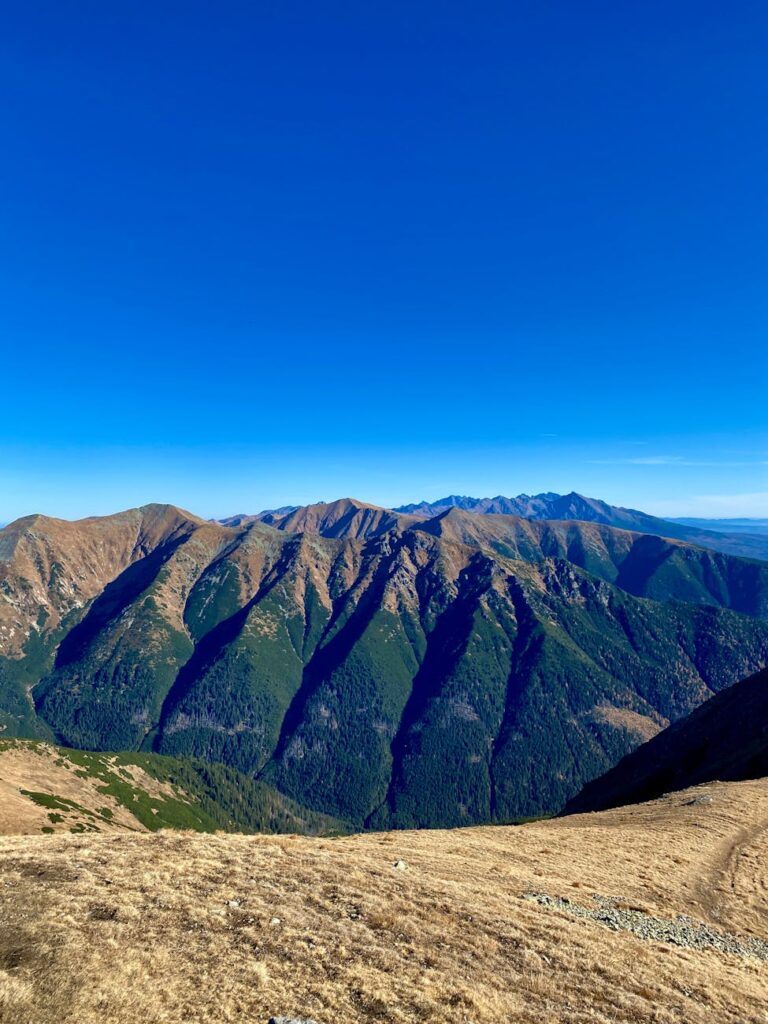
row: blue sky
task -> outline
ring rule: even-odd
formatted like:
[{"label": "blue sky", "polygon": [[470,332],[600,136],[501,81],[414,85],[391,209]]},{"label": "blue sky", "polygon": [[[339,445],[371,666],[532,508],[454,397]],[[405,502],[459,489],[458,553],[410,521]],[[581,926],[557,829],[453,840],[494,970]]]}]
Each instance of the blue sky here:
[{"label": "blue sky", "polygon": [[67,517],[103,513],[153,500],[176,502],[205,516],[350,495],[385,504],[459,493],[488,494],[571,489],[663,514],[768,515],[768,261],[767,6],[761,2],[561,2],[340,4],[29,2],[5,11],[0,39],[0,330],[3,384],[0,423],[0,521],[37,510]]}]

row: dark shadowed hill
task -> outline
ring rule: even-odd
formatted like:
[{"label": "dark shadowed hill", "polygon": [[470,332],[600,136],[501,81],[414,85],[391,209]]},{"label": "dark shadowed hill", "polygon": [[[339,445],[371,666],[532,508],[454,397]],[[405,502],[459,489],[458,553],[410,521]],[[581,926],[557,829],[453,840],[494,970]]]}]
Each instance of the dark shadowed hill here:
[{"label": "dark shadowed hill", "polygon": [[581,793],[567,805],[566,812],[573,813],[597,810],[654,799],[664,793],[715,780],[736,781],[768,776],[768,668],[735,684],[710,699],[687,716],[669,727],[625,758],[611,771],[587,785]]}]

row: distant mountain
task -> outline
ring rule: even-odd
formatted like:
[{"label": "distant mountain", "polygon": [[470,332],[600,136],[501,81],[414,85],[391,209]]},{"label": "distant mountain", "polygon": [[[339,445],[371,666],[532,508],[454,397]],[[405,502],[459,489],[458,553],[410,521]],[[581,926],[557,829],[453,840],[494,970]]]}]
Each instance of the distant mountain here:
[{"label": "distant mountain", "polygon": [[270,523],[285,517],[289,514],[296,511],[300,506],[284,506],[274,509],[263,511],[257,514],[246,514],[242,513],[219,520],[212,520],[218,522],[222,525],[233,527],[243,526],[256,521],[262,521]]},{"label": "distant mountain", "polygon": [[428,516],[440,514],[452,508],[457,508],[461,510],[486,514],[506,514],[517,515],[529,518],[548,518],[535,514],[544,508],[547,500],[553,501],[561,497],[553,492],[535,496],[521,495],[516,498],[508,498],[501,496],[479,499],[467,496],[452,495],[431,503],[425,502],[397,507],[394,511],[409,514]]},{"label": "distant mountain", "polygon": [[768,668],[731,686],[707,701],[687,716],[669,727],[625,758],[612,770],[590,783],[566,807],[568,813],[601,810],[611,807],[654,799],[664,793],[715,780],[734,781],[768,776]]},{"label": "distant mountain", "polygon": [[428,517],[441,514],[453,508],[480,514],[509,514],[535,520],[575,520],[600,523],[622,529],[677,539],[734,555],[768,560],[768,532],[757,528],[753,535],[740,527],[730,531],[709,526],[704,520],[700,529],[693,520],[664,520],[636,510],[610,505],[598,499],[585,497],[575,492],[565,495],[547,492],[532,496],[524,494],[511,498],[501,496],[480,499],[454,495],[431,503],[425,502],[397,507],[394,511]]},{"label": "distant mountain", "polygon": [[320,503],[277,512],[259,514],[259,520],[287,533],[311,533],[331,538],[342,538],[365,539],[378,536],[392,529],[405,528],[416,521],[418,517],[400,515],[391,510],[361,502],[351,498],[344,498],[328,503]]},{"label": "distant mountain", "polygon": [[[575,492],[565,497],[551,491],[534,496],[523,494],[511,498],[499,495],[493,498],[475,498],[467,496],[452,495],[431,503],[425,502],[397,507],[395,511],[410,514],[418,514],[427,516],[440,514],[454,507],[465,511],[486,514],[510,514],[532,519],[578,519],[608,522],[608,518],[603,510],[610,510],[610,506],[596,500],[585,498]],[[562,513],[556,516],[555,511]]]},{"label": "distant mountain", "polygon": [[222,763],[269,785],[301,806],[359,827],[446,825],[505,819],[556,810],[643,740],[768,660],[768,565],[598,523],[533,521],[510,515],[477,515],[454,507],[441,515],[421,519],[347,499],[276,515],[275,525],[253,519],[233,527],[204,521],[171,506],[152,505],[113,516],[70,523],[39,516],[18,521],[0,532],[0,724],[6,736],[36,736],[85,749],[142,751]]}]

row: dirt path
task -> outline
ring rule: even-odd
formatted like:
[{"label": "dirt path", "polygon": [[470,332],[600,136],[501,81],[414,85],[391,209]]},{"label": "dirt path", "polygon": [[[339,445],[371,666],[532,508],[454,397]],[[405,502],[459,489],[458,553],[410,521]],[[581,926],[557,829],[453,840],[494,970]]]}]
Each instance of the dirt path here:
[{"label": "dirt path", "polygon": [[[723,926],[732,924],[737,917],[743,930],[746,924],[750,933],[768,939],[768,867],[765,862],[768,849],[768,814],[762,814],[759,820],[741,829],[735,837],[729,837],[716,849],[706,872],[697,881],[696,890],[701,908],[714,924]],[[751,911],[748,922],[744,920],[747,910]]]},{"label": "dirt path", "polygon": [[753,934],[768,938],[768,817],[760,823],[744,832],[739,842],[733,845],[722,868],[721,879],[721,891],[725,897],[721,911],[721,919],[728,923],[737,913],[742,925]]}]

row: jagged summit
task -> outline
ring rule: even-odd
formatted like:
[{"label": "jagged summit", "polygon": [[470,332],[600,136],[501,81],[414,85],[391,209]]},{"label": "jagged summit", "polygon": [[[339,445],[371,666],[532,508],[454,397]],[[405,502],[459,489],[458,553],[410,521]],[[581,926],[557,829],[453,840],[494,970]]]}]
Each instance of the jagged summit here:
[{"label": "jagged summit", "polygon": [[584,496],[574,491],[564,495],[552,491],[533,495],[523,493],[513,497],[498,496],[482,498],[452,495],[432,502],[423,501],[417,504],[398,506],[395,511],[408,513],[415,512],[437,515],[452,507],[484,514],[513,514],[535,519],[582,519],[592,521],[612,522],[617,516],[654,518],[636,510],[612,506],[601,500]]},{"label": "jagged summit", "polygon": [[545,492],[535,495],[521,494],[515,497],[478,498],[451,496],[435,501],[399,506],[393,511],[427,517],[440,515],[454,507],[479,515],[513,515],[532,520],[571,520],[604,524],[622,529],[676,539],[744,557],[768,559],[768,536],[759,534],[752,535],[739,532],[731,534],[701,529],[683,522],[664,520],[635,509],[612,505],[600,499],[588,497],[573,491],[563,496],[554,492]]}]

